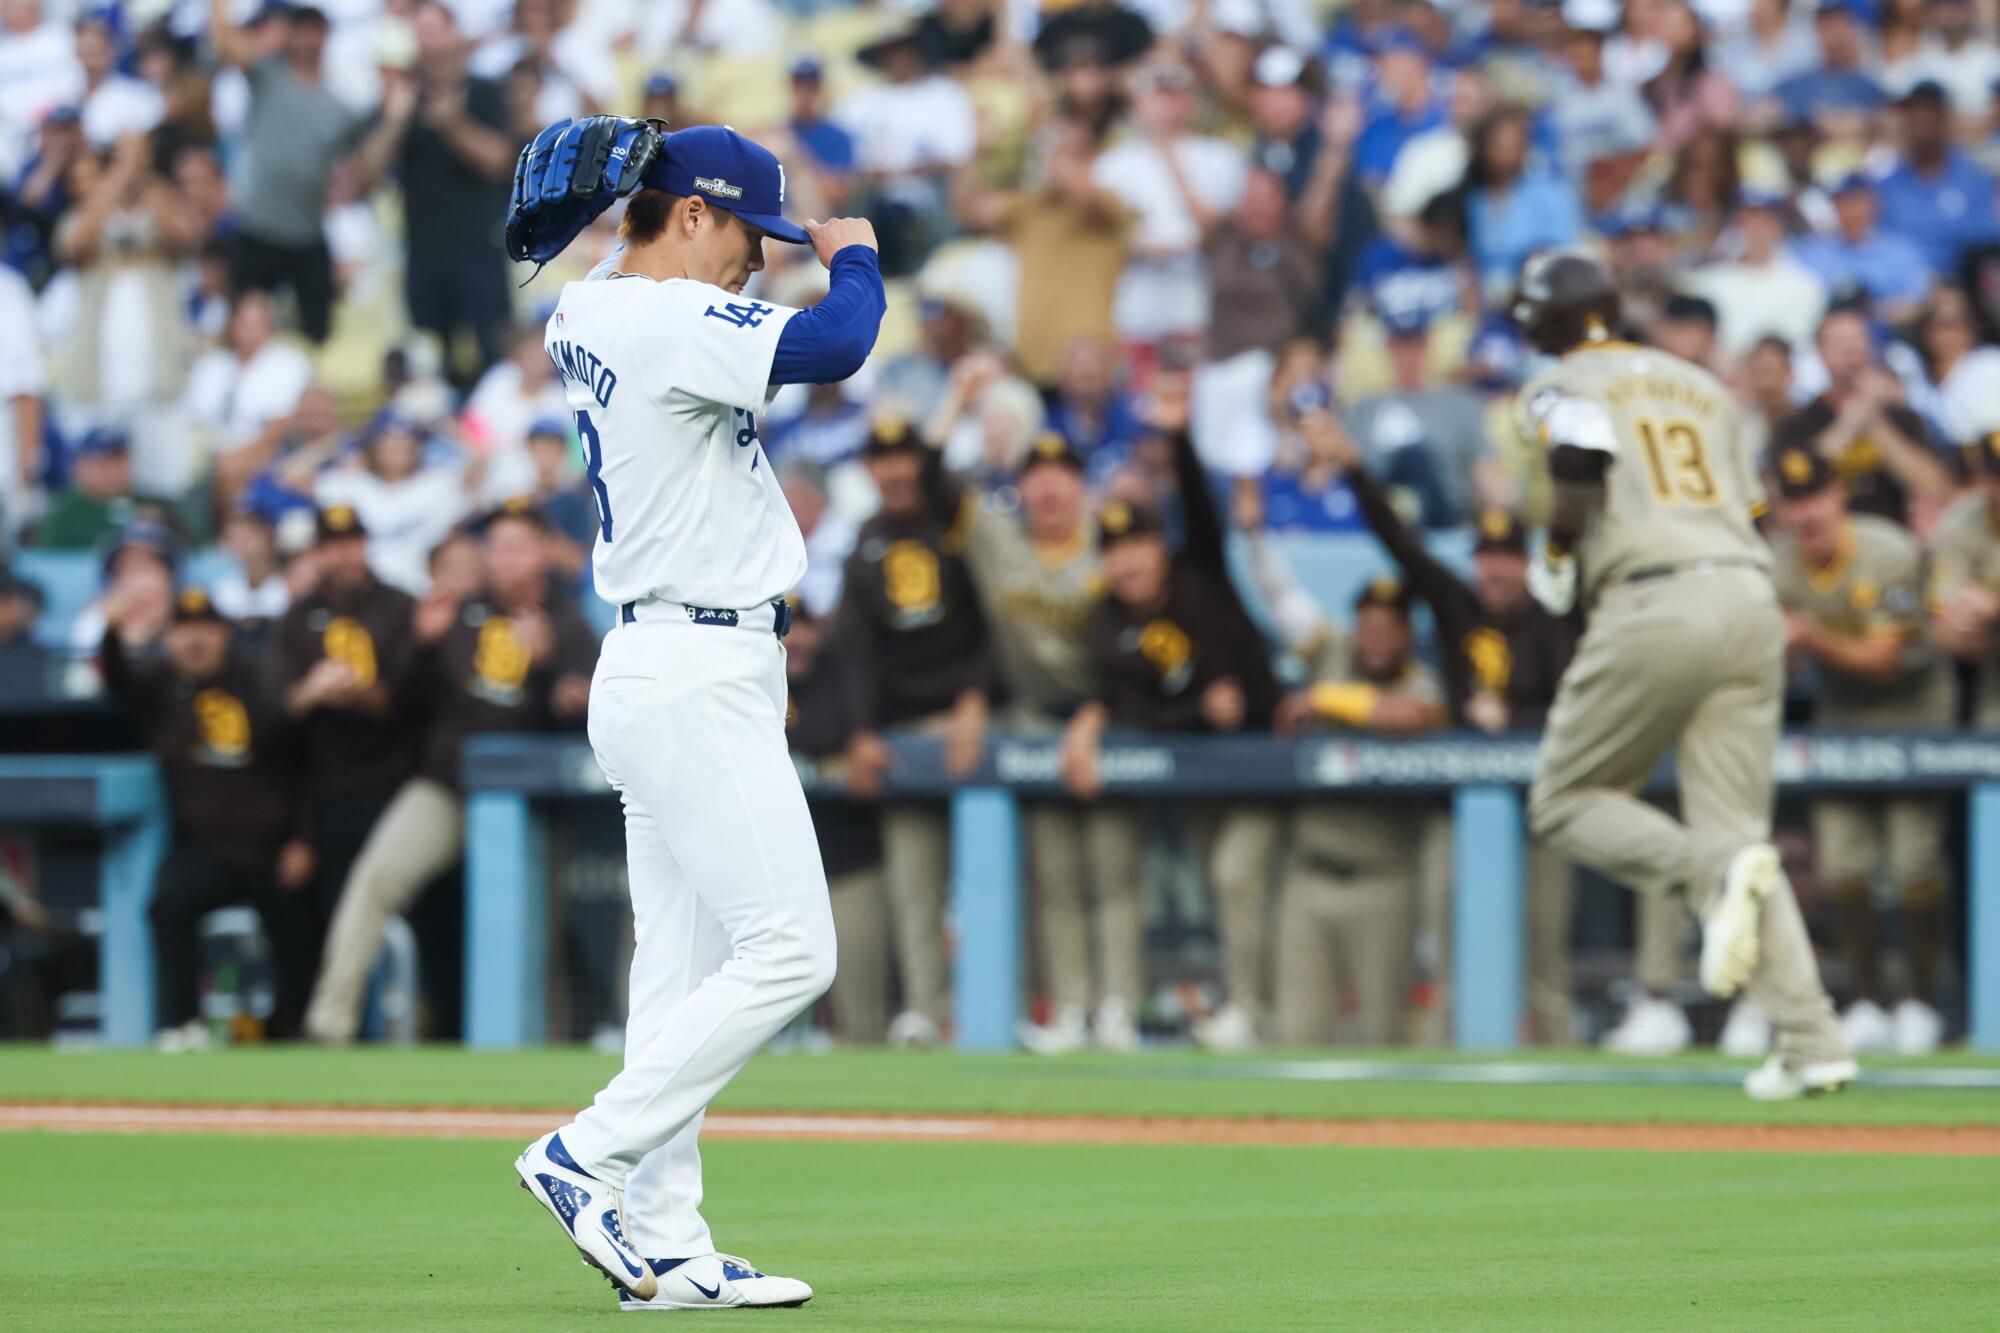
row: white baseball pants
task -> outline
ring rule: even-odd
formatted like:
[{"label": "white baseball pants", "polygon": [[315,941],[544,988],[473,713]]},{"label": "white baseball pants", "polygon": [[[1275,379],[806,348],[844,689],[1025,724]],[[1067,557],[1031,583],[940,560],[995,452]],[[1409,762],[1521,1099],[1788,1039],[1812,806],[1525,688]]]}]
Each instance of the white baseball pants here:
[{"label": "white baseball pants", "polygon": [[635,928],[624,1068],[561,1135],[581,1166],[626,1191],[626,1223],[633,1245],[650,1258],[686,1258],[714,1250],[698,1208],[703,1194],[697,1140],[704,1108],[765,1042],[827,989],[835,971],[835,935],[827,885],[811,820],[784,733],[787,688],[783,649],[764,616],[744,616],[761,629],[648,620],[616,626],[605,640],[590,695],[589,735],[600,765],[623,801]]}]

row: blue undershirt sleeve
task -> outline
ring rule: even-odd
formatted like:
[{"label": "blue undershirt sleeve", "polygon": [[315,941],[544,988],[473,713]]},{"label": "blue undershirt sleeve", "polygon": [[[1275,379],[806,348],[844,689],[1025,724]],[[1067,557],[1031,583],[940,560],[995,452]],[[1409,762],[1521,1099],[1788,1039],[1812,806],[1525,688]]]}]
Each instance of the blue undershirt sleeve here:
[{"label": "blue undershirt sleeve", "polygon": [[831,259],[829,293],[815,305],[792,316],[780,332],[768,383],[773,387],[797,383],[833,383],[845,379],[859,370],[875,343],[887,304],[876,251],[864,245],[849,245]]}]

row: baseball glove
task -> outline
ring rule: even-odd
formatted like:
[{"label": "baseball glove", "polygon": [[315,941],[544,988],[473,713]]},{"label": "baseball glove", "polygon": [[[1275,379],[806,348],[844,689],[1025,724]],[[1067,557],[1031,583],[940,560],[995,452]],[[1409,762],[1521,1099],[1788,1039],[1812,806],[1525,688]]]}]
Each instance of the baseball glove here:
[{"label": "baseball glove", "polygon": [[508,255],[516,262],[546,263],[557,255],[615,200],[634,193],[660,151],[664,127],[661,122],[600,115],[573,122],[566,119],[544,129],[522,152],[517,162],[505,234]]}]

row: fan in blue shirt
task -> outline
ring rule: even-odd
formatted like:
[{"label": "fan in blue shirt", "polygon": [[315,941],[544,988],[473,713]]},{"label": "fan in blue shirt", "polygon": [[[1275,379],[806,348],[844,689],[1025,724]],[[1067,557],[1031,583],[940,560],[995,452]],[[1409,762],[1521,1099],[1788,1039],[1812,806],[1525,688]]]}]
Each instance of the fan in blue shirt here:
[{"label": "fan in blue shirt", "polygon": [[1920,248],[1932,270],[1943,275],[1954,272],[1965,251],[2000,238],[2000,214],[1996,214],[1995,181],[1951,141],[1951,114],[1943,86],[1928,79],[1916,85],[1899,100],[1905,136],[1905,158],[1876,184],[1882,231],[1904,237]]},{"label": "fan in blue shirt", "polygon": [[1934,276],[1923,252],[1912,241],[1878,227],[1880,208],[1874,180],[1860,173],[1852,173],[1836,185],[1833,200],[1838,228],[1835,234],[1804,238],[1793,245],[1793,255],[1822,281],[1831,297],[1856,287],[1867,295],[1879,320],[1893,324],[1914,314],[1919,303],[1927,296]]}]

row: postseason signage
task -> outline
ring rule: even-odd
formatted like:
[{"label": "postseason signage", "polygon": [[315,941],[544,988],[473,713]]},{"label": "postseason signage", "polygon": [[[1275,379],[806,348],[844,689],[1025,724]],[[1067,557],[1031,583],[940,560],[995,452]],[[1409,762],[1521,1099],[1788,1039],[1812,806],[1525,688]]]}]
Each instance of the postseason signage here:
[{"label": "postseason signage", "polygon": [[[1248,796],[1310,798],[1316,793],[1387,791],[1435,793],[1471,786],[1525,787],[1537,771],[1536,741],[1451,733],[1425,739],[1396,742],[1333,738],[1281,741],[1263,737],[1107,737],[1098,768],[1107,795],[1213,797]],[[1782,738],[1773,765],[1780,786],[1801,789],[1953,789],[2000,780],[2000,731],[1919,734],[1794,734]],[[1026,796],[1062,797],[1060,743],[1049,735],[1020,736],[994,732],[979,770],[959,780],[945,774],[939,742],[918,736],[891,738],[897,759],[886,784],[891,795],[940,796],[966,786],[1002,786]],[[587,745],[578,739],[541,736],[488,736],[470,742],[463,759],[468,790],[509,790],[540,798],[601,795],[609,790]],[[809,794],[834,798],[843,790],[841,765],[795,760]],[[1668,764],[1655,776],[1654,789],[1671,790],[1673,773]]]}]

